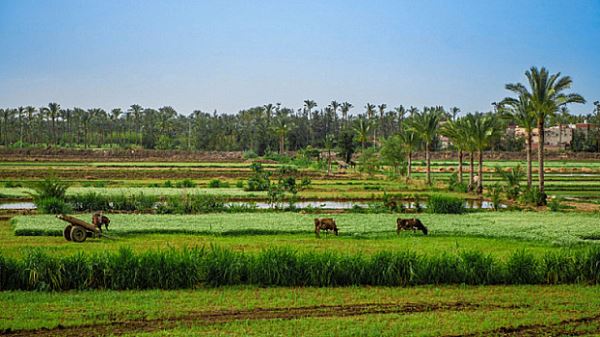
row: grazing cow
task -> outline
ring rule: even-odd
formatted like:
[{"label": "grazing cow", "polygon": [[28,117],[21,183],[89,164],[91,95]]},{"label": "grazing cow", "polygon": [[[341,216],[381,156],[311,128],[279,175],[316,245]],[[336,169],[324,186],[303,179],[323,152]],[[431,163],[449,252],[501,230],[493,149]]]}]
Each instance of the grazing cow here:
[{"label": "grazing cow", "polygon": [[425,236],[428,234],[428,230],[426,226],[418,219],[414,218],[410,219],[406,219],[398,218],[397,221],[397,234],[400,234],[400,231],[405,230],[413,230],[413,232],[416,232],[416,230],[421,230]]},{"label": "grazing cow", "polygon": [[100,212],[93,213],[92,220],[92,224],[95,225],[99,230],[101,234],[102,230],[102,226],[103,224],[108,232],[108,226],[110,222],[110,219],[102,214],[101,210]]},{"label": "grazing cow", "polygon": [[315,218],[314,220],[315,224],[315,228],[316,238],[320,237],[320,231],[323,230],[327,231],[332,230],[333,230],[336,236],[338,235],[338,229],[336,225],[335,220],[331,218]]}]

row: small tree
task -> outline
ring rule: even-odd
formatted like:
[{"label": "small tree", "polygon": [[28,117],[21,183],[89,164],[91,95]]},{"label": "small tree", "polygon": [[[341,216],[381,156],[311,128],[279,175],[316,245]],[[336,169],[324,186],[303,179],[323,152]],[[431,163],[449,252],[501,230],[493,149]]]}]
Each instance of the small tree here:
[{"label": "small tree", "polygon": [[384,140],[382,148],[380,154],[382,159],[384,163],[393,167],[394,174],[399,175],[399,168],[405,163],[405,159],[404,144],[401,137],[398,135],[394,135]]}]

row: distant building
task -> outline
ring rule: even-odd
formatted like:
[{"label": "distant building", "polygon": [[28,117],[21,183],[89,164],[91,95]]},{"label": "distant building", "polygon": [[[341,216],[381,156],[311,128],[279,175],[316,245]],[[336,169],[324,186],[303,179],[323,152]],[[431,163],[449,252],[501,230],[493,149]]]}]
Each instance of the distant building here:
[{"label": "distant building", "polygon": [[[587,124],[578,124],[576,125],[558,125],[545,128],[544,133],[544,144],[546,149],[553,150],[564,150],[570,148],[573,141],[574,130],[587,127],[589,129],[594,127]],[[539,143],[539,132],[537,128],[532,129],[532,148],[537,148]],[[521,137],[526,140],[527,131],[524,128],[517,126],[514,131],[515,137]]]}]

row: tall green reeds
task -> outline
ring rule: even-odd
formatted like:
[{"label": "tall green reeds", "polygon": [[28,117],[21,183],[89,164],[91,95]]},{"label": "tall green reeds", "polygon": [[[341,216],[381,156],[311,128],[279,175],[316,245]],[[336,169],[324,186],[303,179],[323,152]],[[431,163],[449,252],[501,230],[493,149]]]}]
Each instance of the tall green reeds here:
[{"label": "tall green reeds", "polygon": [[39,250],[33,250],[19,258],[12,258],[0,255],[0,290],[30,290],[49,291],[95,289],[182,289],[206,286],[210,287],[245,284],[263,286],[315,286],[319,287],[368,285],[379,286],[405,286],[429,284],[459,284],[480,285],[503,284],[568,284],[573,283],[596,284],[600,283],[600,246],[586,250],[550,252],[540,257],[535,256],[525,251],[517,251],[505,260],[478,252],[464,252],[459,254],[421,255],[411,251],[397,252],[380,252],[371,256],[344,254],[333,252],[300,252],[287,248],[271,248],[255,254],[244,253],[218,247],[207,248],[156,250],[137,253],[126,248],[110,253],[106,252],[93,254],[80,253],[69,256],[50,255]]}]

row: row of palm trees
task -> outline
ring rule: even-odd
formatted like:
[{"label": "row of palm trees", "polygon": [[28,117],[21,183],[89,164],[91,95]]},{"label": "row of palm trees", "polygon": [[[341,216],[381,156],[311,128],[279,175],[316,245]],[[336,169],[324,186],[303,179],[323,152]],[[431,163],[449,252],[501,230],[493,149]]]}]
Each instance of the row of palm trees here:
[{"label": "row of palm trees", "polygon": [[[458,154],[458,182],[463,184],[463,162],[465,153],[469,153],[470,163],[469,190],[474,190],[480,195],[483,191],[483,154],[493,141],[503,134],[503,125],[497,116],[507,118],[526,130],[527,180],[527,187],[532,189],[532,136],[535,127],[539,133],[538,151],[538,189],[544,199],[544,126],[570,103],[585,103],[585,99],[579,94],[565,92],[572,86],[572,79],[559,73],[552,74],[545,68],[533,67],[526,71],[527,85],[516,83],[507,84],[505,88],[515,94],[517,97],[507,97],[498,104],[498,114],[491,113],[470,113],[458,118],[458,109],[451,111],[452,118],[444,118],[444,110],[438,107],[426,108],[422,111],[415,111],[405,122],[406,128],[400,132],[407,158],[407,179],[410,179],[412,167],[412,153],[422,144],[426,159],[426,182],[431,185],[431,162],[430,158],[431,144],[440,134],[447,137],[456,149]],[[364,149],[369,124],[360,122],[355,127],[356,134]],[[474,171],[474,160],[477,154],[478,168],[478,178],[475,182]]]}]

